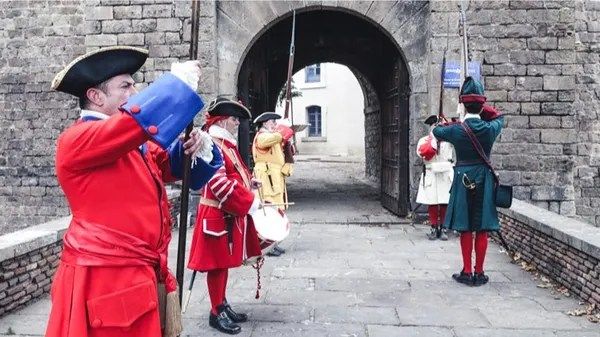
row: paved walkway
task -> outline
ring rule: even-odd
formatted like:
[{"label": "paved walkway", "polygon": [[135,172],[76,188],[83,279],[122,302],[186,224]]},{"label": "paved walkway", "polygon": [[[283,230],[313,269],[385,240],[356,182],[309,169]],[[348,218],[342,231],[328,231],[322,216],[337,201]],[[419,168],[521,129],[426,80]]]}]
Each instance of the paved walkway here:
[{"label": "paved walkway", "polygon": [[[600,325],[589,323],[585,318],[568,316],[564,312],[579,307],[576,299],[555,296],[547,289],[538,288],[531,275],[510,262],[495,243],[489,247],[486,269],[492,282],[476,289],[452,282],[451,276],[461,265],[457,239],[431,242],[424,237],[428,228],[394,217],[378,206],[377,189],[362,180],[362,166],[358,163],[309,160],[296,164],[296,175],[290,181],[290,199],[298,204],[289,213],[290,218],[301,222],[294,225],[292,235],[281,245],[288,250],[284,256],[268,259],[261,271],[263,289],[258,300],[254,299],[256,274],[252,268],[244,267],[231,271],[228,298],[238,310],[249,312],[250,322],[243,324],[242,336],[266,337],[311,336],[442,336],[471,337],[530,336],[600,337]],[[46,298],[16,313],[0,319],[0,335],[38,336],[44,333],[50,301]],[[226,336],[208,328],[208,300],[203,277],[198,277],[189,309],[184,316],[185,336]],[[175,245],[178,239],[174,236],[171,251],[171,265],[175,268]]]}]

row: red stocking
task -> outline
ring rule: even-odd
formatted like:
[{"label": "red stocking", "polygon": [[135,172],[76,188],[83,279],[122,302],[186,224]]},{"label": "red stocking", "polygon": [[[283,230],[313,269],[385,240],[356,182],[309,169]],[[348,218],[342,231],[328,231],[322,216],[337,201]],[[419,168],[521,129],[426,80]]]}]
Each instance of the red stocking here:
[{"label": "red stocking", "polygon": [[430,205],[428,206],[428,210],[429,220],[432,226],[433,227],[437,227],[443,224],[447,207],[447,205],[445,204],[442,204],[438,205]]},{"label": "red stocking", "polygon": [[475,243],[475,273],[483,273],[483,266],[486,254],[488,243],[488,237],[487,232],[482,231],[480,232],[476,232]]},{"label": "red stocking", "polygon": [[227,269],[215,269],[207,272],[207,283],[209,295],[211,302],[211,314],[218,315],[217,307],[222,304],[223,300],[223,295],[227,277]]},{"label": "red stocking", "polygon": [[473,236],[472,232],[462,232],[460,235],[460,242],[463,261],[463,272],[468,273],[472,273],[472,260],[473,240]]},{"label": "red stocking", "polygon": [[226,300],[226,291],[228,279],[228,269],[225,269],[224,274],[225,274],[224,279],[222,291],[222,296],[223,300]]}]

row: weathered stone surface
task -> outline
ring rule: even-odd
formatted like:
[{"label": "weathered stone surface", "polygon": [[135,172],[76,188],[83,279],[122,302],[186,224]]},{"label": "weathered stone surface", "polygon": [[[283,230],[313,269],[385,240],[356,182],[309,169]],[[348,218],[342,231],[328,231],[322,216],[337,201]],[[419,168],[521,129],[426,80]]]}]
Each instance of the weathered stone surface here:
[{"label": "weathered stone surface", "polygon": [[[77,116],[76,101],[59,94],[49,94],[48,84],[54,74],[76,56],[99,47],[127,44],[150,48],[152,57],[135,79],[152,82],[173,60],[188,58],[191,10],[188,3],[168,0],[100,0],[94,1],[73,1],[46,9],[35,2],[11,2],[1,14],[0,21],[5,30],[0,40],[5,47],[0,63],[0,107],[7,113],[2,126],[8,128],[9,134],[0,149],[0,168],[6,168],[0,176],[2,223],[13,224],[41,220],[67,213],[65,202],[53,176],[53,151],[51,146],[62,129]],[[530,127],[549,131],[567,128],[578,134],[576,142],[592,141],[598,138],[600,126],[578,120],[597,120],[599,89],[598,7],[594,2],[528,1],[484,1],[470,4],[467,13],[472,60],[482,62],[487,99],[510,116],[520,117],[512,122],[507,121],[507,136],[500,139],[536,139],[530,136],[508,130],[525,128],[527,116],[542,117],[530,119]],[[457,3],[443,1],[423,2],[318,1],[314,2],[236,2],[202,1],[200,5],[200,60],[205,69],[200,88],[209,96],[221,93],[235,96],[239,64],[244,51],[259,33],[295,8],[315,10],[328,9],[347,11],[351,15],[361,15],[393,38],[410,68],[412,93],[426,94],[425,104],[411,105],[410,117],[425,114],[436,108],[431,79],[440,77],[436,72],[445,40],[449,41],[449,54],[453,59],[461,55]],[[540,133],[540,140],[565,141],[565,153],[584,165],[596,165],[598,160],[570,148],[572,137],[558,131],[554,140],[549,133]],[[411,120],[409,139],[419,138],[416,118]],[[588,205],[595,199],[576,192],[581,202]],[[544,120],[545,115],[562,116],[560,126],[555,119]],[[26,55],[49,55],[45,60],[34,60]],[[43,141],[29,145],[34,134],[42,137]],[[379,152],[377,136],[373,134],[373,151]],[[597,187],[600,182],[588,179],[585,183]],[[368,172],[380,172],[379,168],[369,167]],[[412,177],[409,186],[417,186]],[[373,127],[374,134],[381,131]]]}]

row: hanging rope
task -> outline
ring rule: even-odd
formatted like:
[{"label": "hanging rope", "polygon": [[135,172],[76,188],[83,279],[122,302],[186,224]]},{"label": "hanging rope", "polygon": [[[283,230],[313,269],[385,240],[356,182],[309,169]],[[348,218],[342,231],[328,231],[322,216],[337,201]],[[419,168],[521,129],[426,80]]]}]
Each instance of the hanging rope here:
[{"label": "hanging rope", "polygon": [[259,292],[261,288],[260,270],[264,263],[264,258],[262,257],[260,257],[254,265],[252,265],[253,268],[257,270],[257,285],[255,299],[259,299],[260,298],[260,294]]}]

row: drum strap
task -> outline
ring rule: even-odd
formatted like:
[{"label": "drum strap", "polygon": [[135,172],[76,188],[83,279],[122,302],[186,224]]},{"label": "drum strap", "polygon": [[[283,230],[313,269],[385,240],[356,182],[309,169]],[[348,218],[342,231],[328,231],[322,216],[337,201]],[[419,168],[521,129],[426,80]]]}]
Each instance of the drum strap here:
[{"label": "drum strap", "polygon": [[200,204],[216,208],[221,208],[219,207],[220,203],[217,200],[201,197],[200,200]]}]

